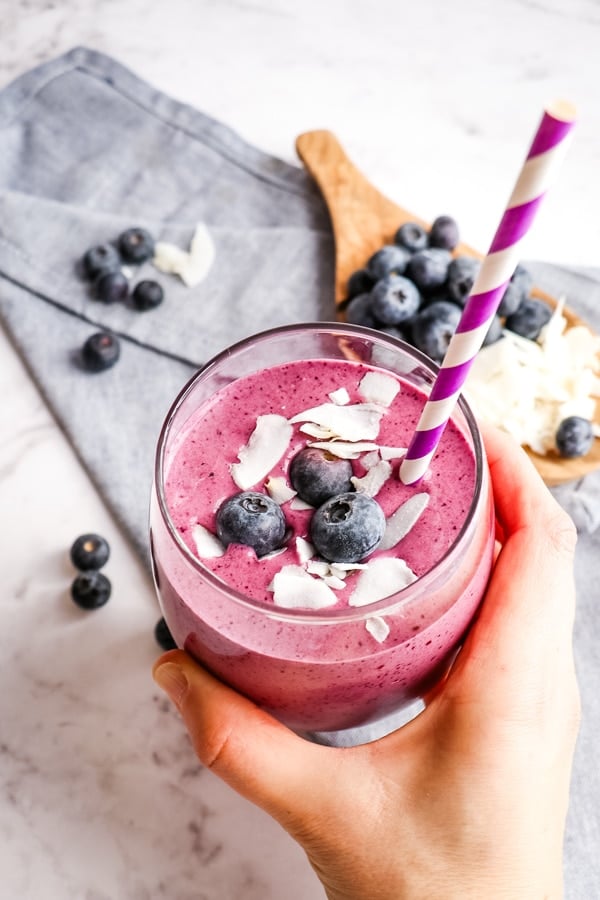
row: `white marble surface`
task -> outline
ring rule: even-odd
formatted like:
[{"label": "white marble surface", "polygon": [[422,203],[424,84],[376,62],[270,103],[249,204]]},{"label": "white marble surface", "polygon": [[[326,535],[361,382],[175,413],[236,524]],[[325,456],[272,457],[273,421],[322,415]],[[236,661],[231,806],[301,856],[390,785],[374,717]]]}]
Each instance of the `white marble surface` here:
[{"label": "white marble surface", "polygon": [[[302,854],[279,828],[198,766],[176,716],[150,681],[149,669],[157,651],[151,631],[159,613],[150,580],[112,519],[5,336],[0,329],[0,551],[3,579],[1,596],[0,843],[1,896],[29,900],[313,900],[324,895]],[[598,167],[600,6],[593,0],[458,0],[451,4],[425,0],[417,4],[350,2],[241,2],[118,0],[67,0],[63,2],[0,0],[0,83],[79,44],[111,54],[161,89],[224,121],[265,150],[294,161],[294,136],[305,130],[325,126],[335,131],[352,157],[385,193],[428,219],[443,211],[457,215],[468,243],[486,249],[545,100],[564,95],[579,105],[582,115],[570,155],[528,242],[527,256],[597,266],[600,237]],[[66,550],[78,533],[96,529],[110,539],[113,553],[106,570],[115,588],[110,604],[91,616],[79,612],[68,599],[71,571]]]}]

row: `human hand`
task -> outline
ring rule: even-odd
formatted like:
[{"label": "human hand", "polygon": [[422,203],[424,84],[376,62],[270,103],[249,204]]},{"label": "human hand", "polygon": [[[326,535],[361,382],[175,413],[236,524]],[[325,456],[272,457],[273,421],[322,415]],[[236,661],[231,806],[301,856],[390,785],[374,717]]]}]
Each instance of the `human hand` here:
[{"label": "human hand", "polygon": [[481,610],[446,681],[429,697],[426,711],[396,732],[370,744],[349,748],[324,747],[305,741],[206,672],[182,651],[171,651],[157,661],[153,676],[180,709],[199,759],[240,793],[270,813],[302,846],[331,900],[501,900],[558,900],[562,895],[562,850],[572,759],[579,717],[579,700],[572,653],[572,630],[575,601],[573,576],[574,526],[546,488],[524,452],[507,435],[486,428],[485,439],[496,503],[497,535],[501,545]]}]

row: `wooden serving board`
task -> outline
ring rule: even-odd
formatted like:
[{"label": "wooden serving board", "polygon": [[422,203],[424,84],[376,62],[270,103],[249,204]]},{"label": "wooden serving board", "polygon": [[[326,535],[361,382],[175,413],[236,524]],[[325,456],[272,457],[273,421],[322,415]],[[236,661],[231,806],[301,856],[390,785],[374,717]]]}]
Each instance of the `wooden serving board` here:
[{"label": "wooden serving board", "polygon": [[[296,141],[297,152],[304,165],[317,183],[327,205],[331,218],[335,241],[336,266],[335,275],[335,299],[343,319],[341,305],[346,298],[346,286],[351,273],[364,266],[370,256],[384,244],[391,243],[399,226],[406,222],[417,222],[428,229],[429,223],[393,202],[379,191],[352,162],[333,133],[327,130],[316,130],[301,134]],[[582,477],[600,466],[600,440],[596,439],[590,451],[586,456],[573,459],[563,459],[555,452],[543,456],[527,450],[545,482],[552,486]],[[461,242],[456,249],[456,255],[464,254],[482,258],[484,254]],[[563,312],[569,327],[585,323],[566,307]],[[555,306],[557,299],[535,287],[531,294]],[[600,401],[596,406],[595,422],[600,425]]]}]

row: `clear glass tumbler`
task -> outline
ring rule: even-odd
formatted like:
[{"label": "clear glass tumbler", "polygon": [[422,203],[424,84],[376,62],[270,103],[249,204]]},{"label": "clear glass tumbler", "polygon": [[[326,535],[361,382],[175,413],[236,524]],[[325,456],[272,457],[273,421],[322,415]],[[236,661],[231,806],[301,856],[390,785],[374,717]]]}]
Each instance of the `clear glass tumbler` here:
[{"label": "clear glass tumbler", "polygon": [[[176,398],[166,418],[158,442],[150,515],[152,560],[157,591],[164,616],[176,642],[221,679],[300,733],[342,732],[385,720],[401,711],[418,709],[418,703],[446,673],[484,594],[492,563],[494,540],[493,504],[486,458],[476,422],[465,400],[459,399],[452,417],[473,452],[476,466],[475,486],[466,518],[449,549],[431,570],[396,594],[368,606],[339,609],[286,609],[245,597],[215,576],[187,546],[173,524],[165,494],[165,477],[175,450],[180,446],[189,417],[209,401],[218,390],[247,375],[281,363],[327,359],[356,361],[392,372],[427,395],[438,367],[408,344],[369,329],[339,324],[320,323],[283,327],[253,336],[222,352],[193,376]],[[372,616],[383,617],[391,630],[385,642],[366,640],[365,620]],[[378,734],[394,726],[379,726]]]}]

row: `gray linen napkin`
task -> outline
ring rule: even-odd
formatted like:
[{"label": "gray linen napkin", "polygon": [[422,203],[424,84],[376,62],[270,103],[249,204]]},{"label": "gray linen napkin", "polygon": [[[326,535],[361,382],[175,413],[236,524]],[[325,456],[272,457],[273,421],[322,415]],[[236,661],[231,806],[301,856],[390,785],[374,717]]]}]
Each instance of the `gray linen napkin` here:
[{"label": "gray linen napkin", "polygon": [[[176,393],[199,365],[228,344],[263,328],[291,322],[333,319],[333,244],[328,213],[309,175],[248,145],[226,127],[154,90],[112,59],[87,49],[77,49],[24,75],[0,93],[0,316],[49,404],[105,498],[143,556],[147,558],[147,511],[155,442],[165,413]],[[600,730],[600,696],[594,685],[598,675],[598,535],[592,533],[600,522],[600,473],[554,491],[582,531],[575,567],[580,601],[574,641],[583,694],[584,719],[575,765],[565,864],[568,900],[585,900],[600,895],[600,873],[598,869],[600,776],[594,747]],[[137,276],[157,278],[165,287],[166,301],[157,310],[141,314],[120,305],[107,306],[91,298],[77,271],[77,262],[88,247],[112,239],[132,224],[148,228],[158,238],[186,247],[199,220],[208,225],[218,252],[206,280],[192,290],[146,263]],[[555,296],[565,294],[568,304],[600,331],[600,269],[577,270],[528,262],[537,283]],[[122,357],[113,369],[93,376],[77,366],[79,348],[90,333],[101,328],[113,329],[122,339]]]},{"label": "gray linen napkin", "polygon": [[[0,93],[0,314],[47,400],[105,498],[141,553],[147,555],[147,511],[155,442],[168,405],[197,367],[229,344],[264,328],[298,321],[330,319],[334,316],[332,240],[328,214],[317,188],[307,174],[248,145],[228,128],[157,92],[110,58],[86,49],[77,49],[26,74]],[[217,250],[206,279],[193,288],[145,263],[135,279],[152,278],[162,283],[166,299],[159,308],[141,314],[121,304],[106,305],[92,298],[76,267],[87,247],[113,239],[131,225],[146,227],[156,238],[187,249],[197,222],[206,223]],[[87,337],[103,327],[121,336],[121,361],[111,370],[91,375],[77,366],[78,351]]]}]

